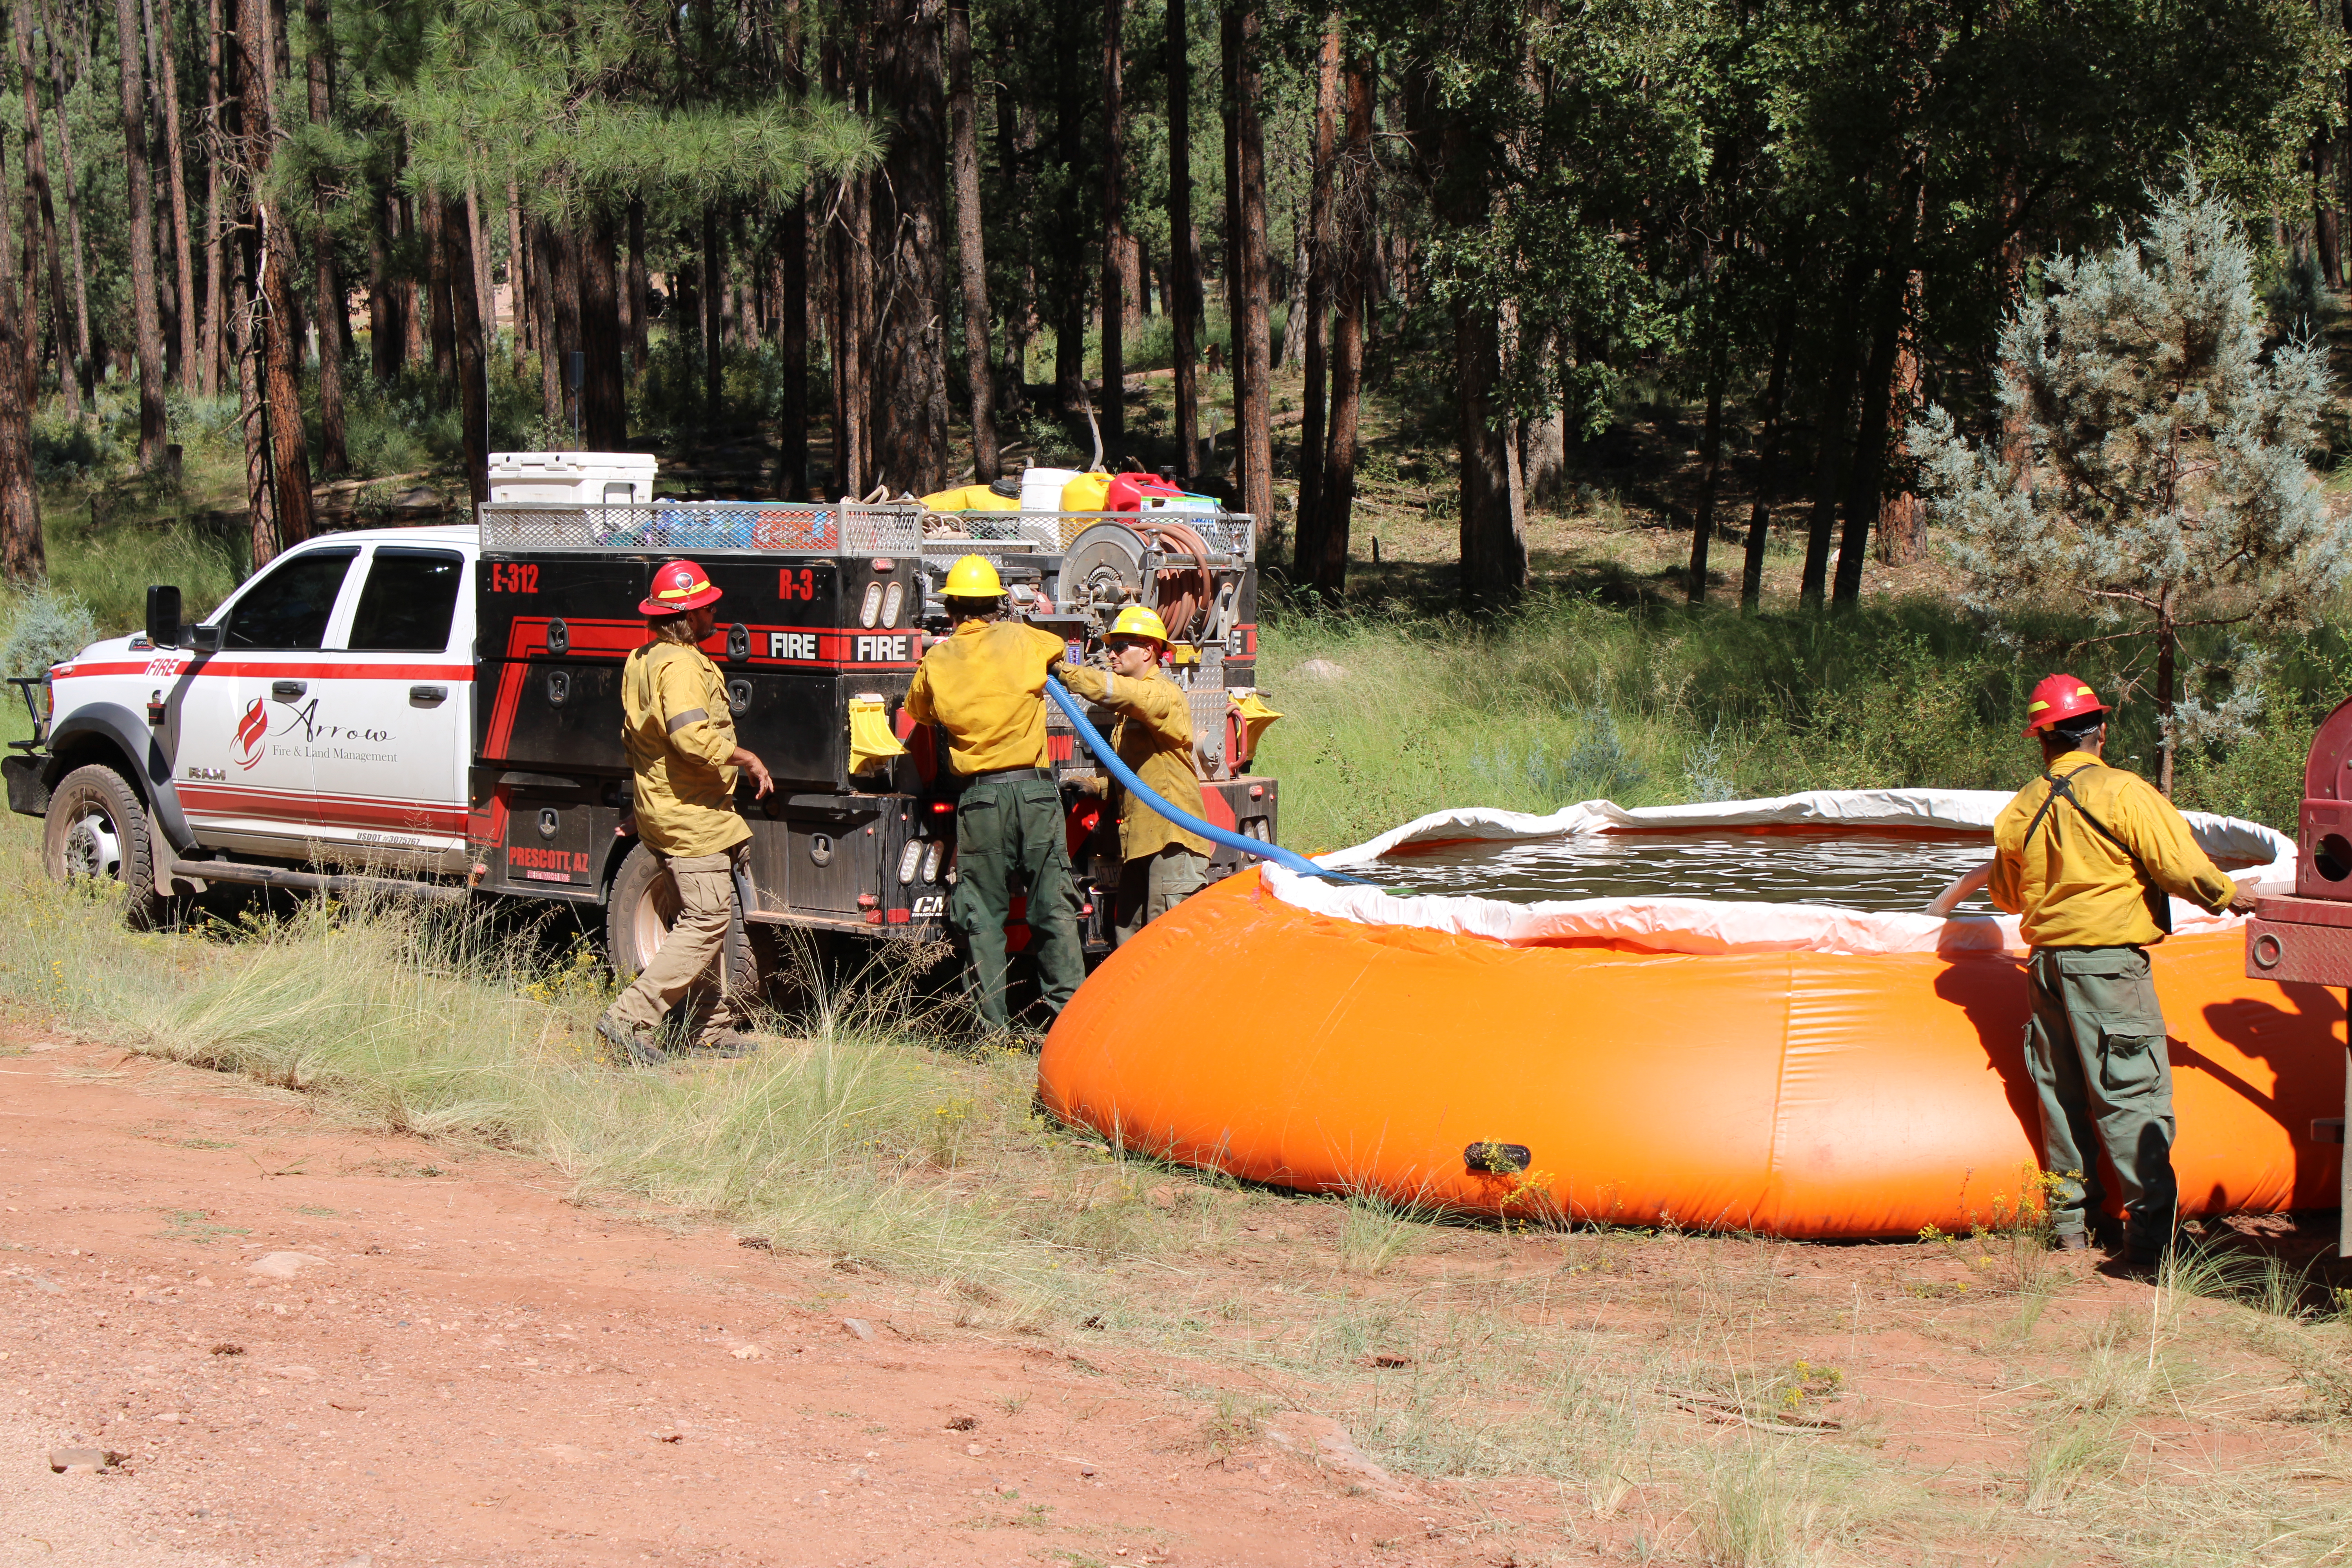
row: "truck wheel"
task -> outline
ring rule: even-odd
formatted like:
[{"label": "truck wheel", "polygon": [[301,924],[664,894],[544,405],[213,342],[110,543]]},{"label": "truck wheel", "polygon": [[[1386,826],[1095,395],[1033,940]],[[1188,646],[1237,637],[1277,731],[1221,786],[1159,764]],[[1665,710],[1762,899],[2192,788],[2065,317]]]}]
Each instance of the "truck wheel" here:
[{"label": "truck wheel", "polygon": [[89,764],[70,773],[53,792],[44,826],[44,866],[51,879],[63,882],[84,877],[115,883],[127,923],[142,930],[159,922],[166,901],[154,891],[154,845],[145,807],[122,775],[104,764]]},{"label": "truck wheel", "polygon": [[[678,903],[675,884],[659,858],[641,844],[632,847],[610,887],[606,906],[606,941],[612,963],[625,984],[635,980],[659,949],[677,912]],[[730,931],[724,952],[729,974],[740,977],[737,991],[757,994],[764,982],[764,969],[757,961],[758,943],[749,941],[740,929]]]}]

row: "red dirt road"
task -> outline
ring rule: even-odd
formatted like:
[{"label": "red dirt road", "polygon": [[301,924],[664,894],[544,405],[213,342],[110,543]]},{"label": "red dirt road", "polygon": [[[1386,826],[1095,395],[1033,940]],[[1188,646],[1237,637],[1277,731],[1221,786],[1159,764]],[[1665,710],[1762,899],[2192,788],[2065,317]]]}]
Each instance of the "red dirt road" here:
[{"label": "red dirt road", "polygon": [[[294,1096],[85,1044],[33,1041],[0,1070],[0,1563],[407,1567],[411,1564],[1288,1564],[1493,1563],[1469,1529],[1493,1513],[1370,1470],[1307,1416],[1269,1417],[1282,1436],[1221,1455],[1209,1436],[1208,1371],[955,1326],[934,1306],[909,1306],[894,1282],[744,1248],[724,1229],[567,1203],[564,1179],[541,1164],[355,1132],[318,1117]],[[72,1446],[124,1456],[101,1473],[51,1473],[48,1451]]]}]

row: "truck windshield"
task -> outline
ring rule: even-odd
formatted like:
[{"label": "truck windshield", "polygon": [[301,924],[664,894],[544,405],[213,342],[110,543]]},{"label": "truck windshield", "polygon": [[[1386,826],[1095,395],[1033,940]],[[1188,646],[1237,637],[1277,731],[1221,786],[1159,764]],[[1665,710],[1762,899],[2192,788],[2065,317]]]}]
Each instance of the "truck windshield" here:
[{"label": "truck windshield", "polygon": [[314,650],[321,647],[341,586],[357,552],[356,549],[310,551],[280,563],[243,595],[230,612],[224,637],[225,647],[282,650]]}]

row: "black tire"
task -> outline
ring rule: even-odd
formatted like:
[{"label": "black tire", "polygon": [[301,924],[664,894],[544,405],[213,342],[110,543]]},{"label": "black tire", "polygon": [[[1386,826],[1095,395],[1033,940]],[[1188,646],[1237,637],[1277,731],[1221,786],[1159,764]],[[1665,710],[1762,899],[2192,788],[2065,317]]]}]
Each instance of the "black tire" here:
[{"label": "black tire", "polygon": [[160,924],[168,901],[155,892],[155,840],[146,808],[127,780],[110,766],[91,763],[68,773],[52,793],[45,821],[43,862],[49,877],[61,883],[83,877],[114,883],[126,922],[140,930]]},{"label": "black tire", "polygon": [[[632,847],[609,889],[606,904],[606,942],[609,959],[624,984],[633,982],[653,957],[676,916],[678,905],[675,885],[661,859],[641,844]],[[767,971],[758,959],[761,949],[769,945],[751,940],[744,923],[739,920],[731,927],[725,950],[727,971],[736,981],[737,994],[754,997],[761,994]]]}]

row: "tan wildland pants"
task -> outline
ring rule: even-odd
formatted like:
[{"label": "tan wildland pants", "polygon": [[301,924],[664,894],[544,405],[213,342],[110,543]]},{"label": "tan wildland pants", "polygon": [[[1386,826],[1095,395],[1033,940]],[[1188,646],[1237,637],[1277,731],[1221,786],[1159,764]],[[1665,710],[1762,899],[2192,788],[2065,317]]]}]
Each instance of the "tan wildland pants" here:
[{"label": "tan wildland pants", "polygon": [[736,1029],[741,1022],[728,995],[719,963],[735,908],[734,866],[748,853],[748,845],[739,845],[727,853],[667,860],[667,865],[677,890],[680,909],[664,941],[642,973],[614,1003],[606,1015],[630,1032],[651,1036],[680,1001],[693,993],[695,1006],[693,1038],[705,1045]]}]

